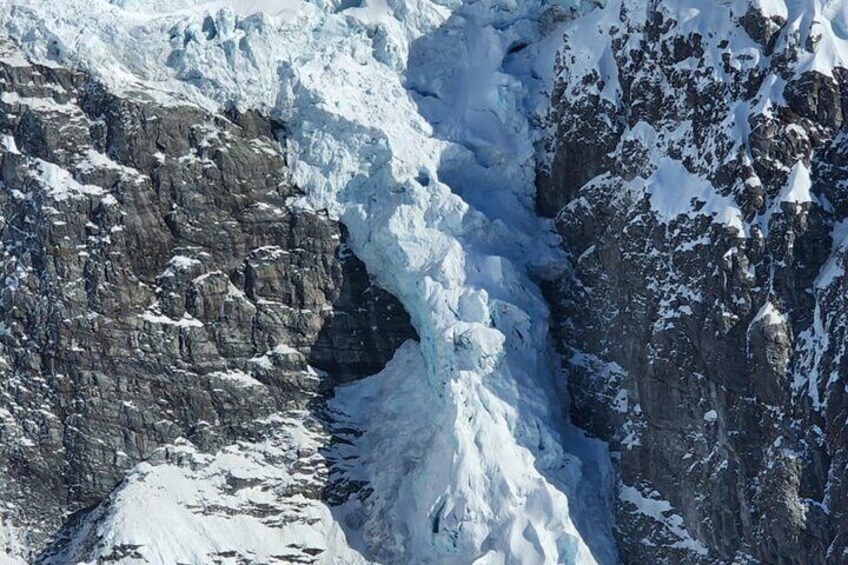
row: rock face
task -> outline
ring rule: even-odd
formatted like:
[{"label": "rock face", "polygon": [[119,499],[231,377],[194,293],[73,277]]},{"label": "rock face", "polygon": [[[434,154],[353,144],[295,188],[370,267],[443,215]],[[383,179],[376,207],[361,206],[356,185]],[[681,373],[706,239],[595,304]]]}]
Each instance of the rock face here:
[{"label": "rock face", "polygon": [[[39,555],[64,524],[75,524],[106,497],[139,462],[194,458],[193,471],[209,465],[204,455],[240,441],[260,442],[282,412],[301,410],[339,382],[379,371],[403,341],[416,335],[405,312],[391,296],[372,285],[362,264],[346,248],[343,228],[323,215],[296,209],[291,202],[299,193],[289,181],[278,139],[280,125],[256,113],[218,115],[149,94],[118,98],[83,73],[30,63],[6,44],[0,62],[0,191],[3,285],[0,295],[0,501],[0,549],[28,559]],[[62,549],[54,546],[42,559]]]},{"label": "rock face", "polygon": [[611,443],[620,477],[617,510],[619,544],[625,563],[843,563],[848,560],[846,384],[845,220],[848,215],[846,136],[846,70],[827,66],[834,36],[799,6],[766,14],[761,7],[784,3],[724,3],[698,10],[672,2],[610,2],[567,32],[549,122],[549,166],[539,174],[538,209],[555,218],[572,266],[549,290],[556,312],[556,335],[566,362],[574,420]]}]

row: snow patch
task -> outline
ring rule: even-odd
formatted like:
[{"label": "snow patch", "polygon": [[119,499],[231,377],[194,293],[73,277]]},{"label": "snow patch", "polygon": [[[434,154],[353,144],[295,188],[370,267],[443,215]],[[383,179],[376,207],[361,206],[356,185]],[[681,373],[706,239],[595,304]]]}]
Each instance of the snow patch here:
[{"label": "snow patch", "polygon": [[767,326],[780,325],[785,326],[787,322],[786,318],[774,304],[772,301],[767,301],[759,310],[752,321],[752,325],[761,322]]},{"label": "snow patch", "polygon": [[182,328],[199,327],[203,327],[204,324],[186,312],[181,319],[172,319],[160,313],[148,310],[141,314],[140,318],[147,322],[154,324],[160,324],[176,326]]},{"label": "snow patch", "polygon": [[827,261],[821,268],[814,285],[816,289],[824,289],[830,286],[835,281],[845,276],[845,253],[848,248],[848,219],[836,223],[832,229],[831,235],[833,243],[831,254]]},{"label": "snow patch", "polygon": [[647,179],[637,179],[636,186],[646,191],[649,196],[651,208],[662,220],[669,222],[683,215],[690,217],[705,215],[713,217],[715,221],[736,230],[741,237],[746,235],[741,212],[732,198],[718,194],[709,182],[691,173],[678,161],[666,157],[660,163],[656,171]]},{"label": "snow patch", "polygon": [[36,159],[36,167],[38,180],[43,183],[50,197],[57,201],[62,201],[71,198],[83,198],[91,196],[99,196],[106,193],[101,187],[94,185],[81,184],[70,175],[67,171],[56,165],[40,159]]},{"label": "snow patch", "polygon": [[243,387],[264,387],[263,383],[262,383],[243,371],[237,370],[230,370],[228,371],[221,371],[210,373],[208,376],[209,378],[218,379],[231,382]]},{"label": "snow patch", "polygon": [[2,135],[0,138],[0,145],[2,145],[3,150],[9,153],[17,155],[21,154],[18,148],[14,137],[9,135]]},{"label": "snow patch", "polygon": [[619,494],[620,500],[635,506],[635,511],[657,522],[670,534],[678,540],[669,546],[688,550],[698,555],[705,556],[709,554],[707,547],[701,542],[692,538],[686,528],[682,517],[674,512],[674,507],[667,501],[655,497],[657,493],[653,493],[650,497],[644,495],[635,487],[621,484]]},{"label": "snow patch", "polygon": [[759,10],[762,14],[768,18],[772,18],[776,17],[785,21],[789,13],[785,0],[752,0],[751,5]]},{"label": "snow patch", "polygon": [[793,166],[785,187],[780,196],[780,201],[796,204],[808,203],[812,201],[811,193],[812,183],[810,170],[801,160]]}]

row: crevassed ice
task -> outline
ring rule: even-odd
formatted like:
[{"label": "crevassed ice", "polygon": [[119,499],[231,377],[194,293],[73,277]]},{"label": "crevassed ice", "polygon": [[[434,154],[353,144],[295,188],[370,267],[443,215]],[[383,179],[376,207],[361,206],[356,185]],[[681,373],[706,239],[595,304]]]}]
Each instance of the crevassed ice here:
[{"label": "crevassed ice", "polygon": [[[229,102],[272,110],[288,125],[287,144],[295,181],[307,191],[302,206],[327,209],[349,227],[352,247],[378,282],[403,302],[419,332],[426,371],[404,375],[403,395],[377,395],[360,420],[369,426],[362,444],[382,451],[362,458],[359,473],[376,487],[363,531],[364,551],[389,562],[488,563],[595,563],[615,560],[603,489],[609,473],[602,450],[586,441],[562,419],[564,396],[556,385],[557,364],[549,346],[547,306],[529,273],[555,267],[557,243],[548,225],[533,214],[534,146],[530,117],[543,94],[557,44],[553,15],[586,9],[581,3],[505,0],[252,0],[203,2],[198,0],[28,0],[6,3],[3,26],[37,56],[83,63],[117,89],[143,89],[169,103],[180,98],[211,106]],[[341,390],[337,407],[356,413],[365,383]]]}]

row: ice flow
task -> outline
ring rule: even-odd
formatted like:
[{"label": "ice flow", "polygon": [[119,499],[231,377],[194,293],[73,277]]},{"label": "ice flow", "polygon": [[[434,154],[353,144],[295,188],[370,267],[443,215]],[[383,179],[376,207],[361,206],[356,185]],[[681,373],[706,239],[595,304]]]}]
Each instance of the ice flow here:
[{"label": "ice flow", "polygon": [[535,156],[533,119],[543,99],[558,41],[554,14],[581,10],[577,3],[534,0],[242,0],[205,2],[198,0],[27,0],[7,3],[3,26],[36,56],[83,64],[119,90],[142,90],[170,104],[181,99],[212,106],[231,103],[273,111],[286,125],[286,147],[294,181],[305,190],[301,205],[329,211],[348,227],[352,247],[378,282],[402,301],[419,332],[426,372],[404,375],[403,394],[376,395],[368,407],[348,400],[362,394],[361,383],[339,391],[338,406],[347,411],[367,410],[369,427],[361,442],[374,452],[363,458],[361,472],[375,488],[362,530],[366,553],[375,559],[421,563],[607,563],[615,560],[607,514],[603,508],[584,508],[591,500],[602,506],[607,462],[564,419],[565,396],[557,385],[558,364],[549,344],[547,307],[533,276],[558,263],[555,235],[533,212]]}]

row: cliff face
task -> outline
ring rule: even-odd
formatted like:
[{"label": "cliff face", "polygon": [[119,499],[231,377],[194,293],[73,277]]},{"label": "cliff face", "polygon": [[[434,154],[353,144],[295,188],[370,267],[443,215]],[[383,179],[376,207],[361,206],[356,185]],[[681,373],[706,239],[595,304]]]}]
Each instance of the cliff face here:
[{"label": "cliff face", "polygon": [[617,500],[617,531],[625,563],[843,563],[848,557],[846,505],[846,334],[845,219],[848,212],[846,137],[846,73],[840,58],[842,38],[839,15],[815,2],[786,6],[782,2],[610,2],[569,31],[558,61],[558,77],[549,118],[549,166],[540,173],[537,208],[554,217],[571,260],[568,272],[548,289],[555,311],[555,329],[568,372],[573,419],[611,443],[620,477]]},{"label": "cliff face", "polygon": [[[561,23],[590,9],[594,2],[483,1],[69,0],[22,0],[0,8],[0,27],[32,58],[88,70],[103,85],[73,87],[83,132],[67,151],[91,145],[131,178],[133,168],[151,184],[104,186],[74,162],[60,184],[85,197],[63,200],[82,221],[86,248],[67,251],[73,261],[80,250],[114,265],[82,290],[103,306],[119,265],[139,279],[114,307],[82,325],[110,319],[139,324],[144,365],[103,402],[155,429],[164,419],[169,433],[112,470],[103,460],[135,452],[122,447],[126,424],[101,417],[120,441],[105,446],[95,473],[86,466],[66,483],[82,490],[78,516],[63,516],[61,508],[42,532],[6,553],[30,555],[51,540],[42,558],[55,563],[84,562],[407,563],[613,563],[616,557],[607,502],[609,461],[602,442],[588,441],[563,418],[546,300],[531,273],[554,271],[562,254],[551,222],[534,214],[535,109],[543,100]],[[394,302],[371,287],[346,250],[352,250],[379,284],[399,300],[415,325],[421,344],[401,347],[379,374],[337,387],[330,405],[311,401],[312,388],[323,386],[304,363],[327,372],[330,383],[379,368],[401,341],[414,334]],[[115,336],[123,341],[56,370],[72,376],[88,364],[131,364],[117,322],[85,342],[90,349]],[[263,109],[285,124],[286,174],[268,122],[253,114],[211,116],[192,107]],[[123,232],[85,215],[109,195],[120,205]],[[148,380],[173,386],[161,407],[143,387],[136,397],[124,392]],[[25,538],[44,521],[32,520],[21,533],[22,509],[3,522],[13,541]],[[289,198],[345,223],[346,239],[333,223],[289,206]],[[132,246],[114,252],[97,237],[126,238],[134,223]],[[101,418],[88,401],[69,434]],[[68,130],[47,117],[43,137],[60,139]],[[86,394],[103,396],[110,385],[101,374]],[[234,400],[209,407],[229,385]],[[63,340],[82,340],[86,329],[70,328]],[[273,373],[294,354],[296,365]],[[50,255],[49,241],[32,244]],[[21,154],[30,147],[13,136]],[[295,196],[288,175],[303,192]]]},{"label": "cliff face", "polygon": [[[416,336],[402,307],[391,296],[372,285],[362,263],[346,249],[344,229],[323,215],[297,209],[290,203],[299,191],[287,180],[287,168],[277,140],[282,126],[256,113],[218,115],[139,91],[137,96],[116,97],[86,75],[61,68],[31,64],[7,44],[0,59],[0,192],[3,286],[0,296],[0,469],[0,540],[9,554],[33,558],[51,541],[57,562],[86,558],[99,536],[91,531],[71,549],[57,532],[66,524],[65,537],[73,540],[80,522],[94,532],[89,511],[104,500],[139,461],[148,465],[123,490],[141,482],[157,464],[169,464],[200,475],[225,477],[221,492],[206,502],[222,507],[205,511],[222,516],[244,514],[258,521],[253,529],[281,520],[282,502],[244,500],[226,512],[226,496],[236,497],[263,483],[273,468],[287,469],[294,477],[277,496],[319,498],[327,485],[314,444],[308,450],[282,446],[281,428],[290,436],[328,434],[308,409],[337,383],[379,371],[402,342]],[[262,446],[263,473],[228,468],[212,455],[249,444]],[[302,538],[292,554],[278,559],[310,558],[321,552]],[[136,549],[114,541],[104,554],[109,559],[131,556]]]},{"label": "cliff face", "polygon": [[[616,469],[615,532],[623,563],[842,563],[848,560],[846,461],[846,347],[848,218],[848,12],[839,1],[692,0],[393,2],[105,2],[28,0],[2,9],[2,26],[29,54],[92,70],[93,75],[29,61],[11,45],[0,48],[0,239],[4,273],[0,305],[0,558],[41,562],[468,563],[472,561],[615,563],[606,495],[612,475],[604,446],[581,435],[559,413],[568,404],[573,421],[610,444]],[[554,221],[562,243],[533,212],[534,142],[537,125],[544,128],[535,205]],[[544,299],[568,378],[570,399],[559,399]],[[374,284],[353,249],[414,316],[422,347],[401,304]],[[552,57],[559,48],[548,113],[537,121]],[[201,110],[201,106],[268,107],[285,125],[256,112]],[[549,279],[543,298],[535,277]]]}]

